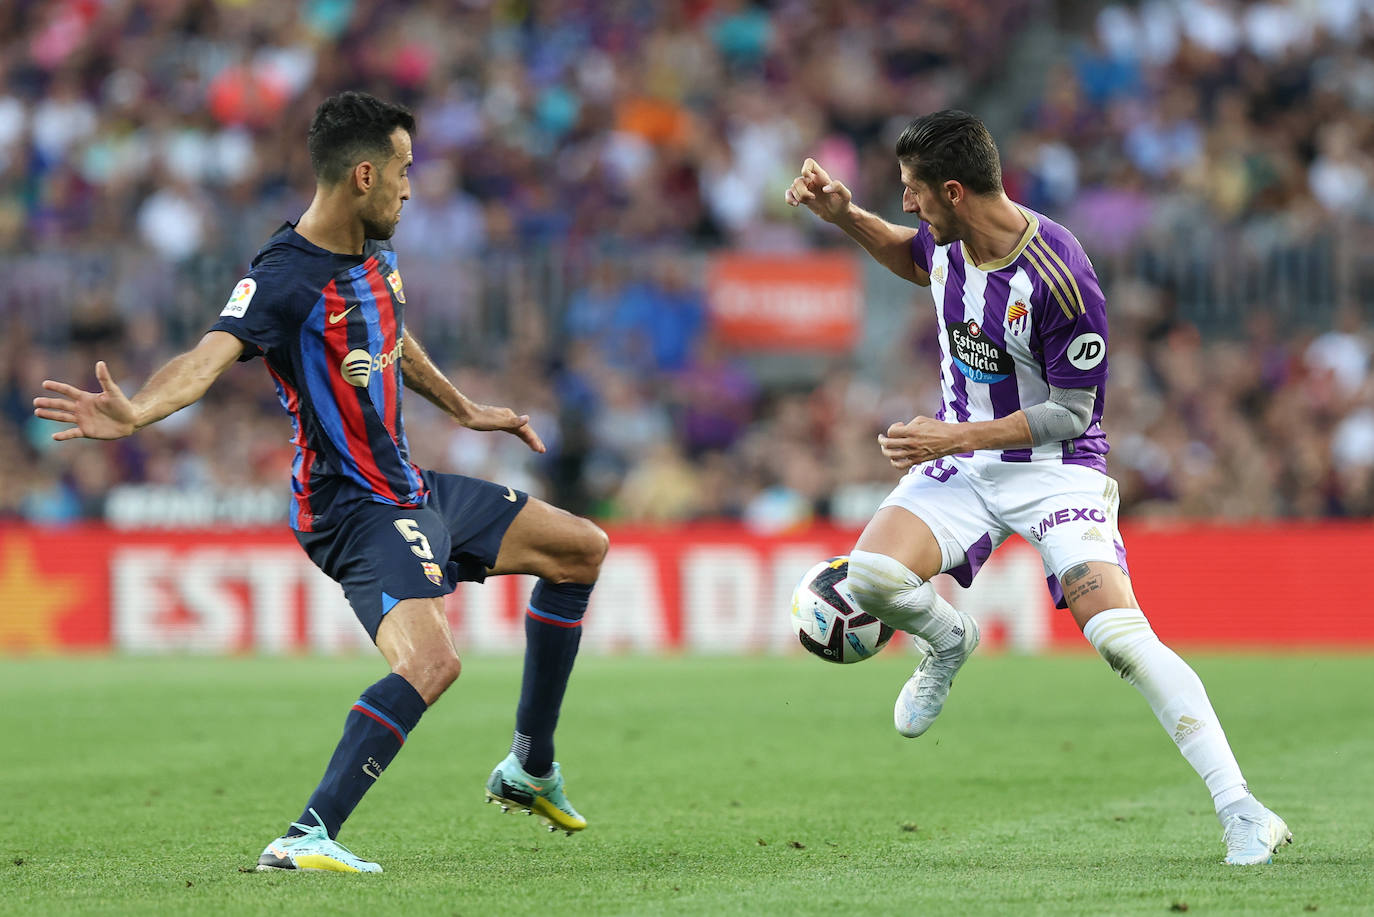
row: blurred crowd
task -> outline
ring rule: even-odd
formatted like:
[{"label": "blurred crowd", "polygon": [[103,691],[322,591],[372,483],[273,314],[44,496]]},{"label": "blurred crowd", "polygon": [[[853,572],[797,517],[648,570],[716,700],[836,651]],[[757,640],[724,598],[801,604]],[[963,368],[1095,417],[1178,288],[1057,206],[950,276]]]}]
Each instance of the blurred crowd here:
[{"label": "blurred crowd", "polygon": [[[420,398],[407,399],[409,443],[418,463],[507,482],[603,520],[659,523],[730,517],[772,531],[820,518],[862,523],[895,479],[874,442],[881,428],[937,407],[933,319],[925,292],[910,289],[899,333],[852,359],[813,357],[810,381],[778,376],[712,335],[702,284],[704,258],[717,249],[798,250],[849,243],[781,199],[803,156],[814,155],[868,207],[897,214],[893,139],[913,114],[951,106],[993,111],[1011,196],[1068,224],[1100,264],[1114,320],[1107,425],[1126,515],[1250,518],[1374,515],[1374,266],[1350,253],[1370,250],[1374,189],[1374,0],[1169,0],[1101,5],[1028,0],[560,2],[337,0],[20,0],[0,5],[0,377],[0,516],[55,523],[104,516],[118,493],[285,493],[290,431],[260,366],[233,368],[201,403],[118,444],[50,443],[53,425],[31,419],[30,402],[45,377],[91,385],[97,358],[130,390],[204,331],[265,236],[304,209],[313,186],[303,136],[315,103],[346,87],[409,103],[419,116],[413,193],[397,234],[412,329],[469,396],[529,412],[551,451],[534,457],[513,438],[455,429]],[[1215,266],[1292,264],[1298,248],[1315,268],[1279,278]],[[1234,308],[1220,320],[1199,310],[1226,295]],[[1182,260],[1202,268],[1184,277],[1166,269]]]}]

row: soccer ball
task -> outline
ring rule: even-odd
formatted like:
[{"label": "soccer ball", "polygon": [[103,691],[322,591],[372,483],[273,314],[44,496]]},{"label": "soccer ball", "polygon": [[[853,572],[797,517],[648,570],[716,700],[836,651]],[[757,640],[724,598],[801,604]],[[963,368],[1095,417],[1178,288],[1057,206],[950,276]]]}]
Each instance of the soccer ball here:
[{"label": "soccer ball", "polygon": [[859,608],[848,589],[848,558],[841,556],[817,563],[804,574],[794,591],[792,602],[792,620],[800,643],[810,653],[829,662],[849,664],[862,661],[873,656],[887,644],[894,634],[894,629]]}]

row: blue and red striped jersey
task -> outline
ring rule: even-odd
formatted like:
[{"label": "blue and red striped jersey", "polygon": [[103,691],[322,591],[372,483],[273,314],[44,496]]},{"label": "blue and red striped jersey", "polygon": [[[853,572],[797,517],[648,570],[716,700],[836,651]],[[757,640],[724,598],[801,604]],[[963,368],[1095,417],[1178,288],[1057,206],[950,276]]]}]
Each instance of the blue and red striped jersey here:
[{"label": "blue and red striped jersey", "polygon": [[418,469],[410,460],[401,410],[404,294],[394,250],[369,239],[361,256],[330,252],[312,244],[285,223],[255,256],[248,276],[238,283],[212,330],[229,332],[244,343],[243,361],[263,356],[292,424],[294,449],[290,522],[294,530],[308,532],[332,526],[353,505],[363,500],[407,507],[423,506],[429,496]]}]

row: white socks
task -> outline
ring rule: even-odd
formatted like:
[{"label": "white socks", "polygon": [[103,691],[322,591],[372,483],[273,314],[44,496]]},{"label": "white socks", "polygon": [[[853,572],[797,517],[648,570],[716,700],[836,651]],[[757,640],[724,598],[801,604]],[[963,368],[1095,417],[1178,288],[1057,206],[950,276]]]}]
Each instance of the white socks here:
[{"label": "white socks", "polygon": [[952,649],[962,642],[964,635],[963,618],[957,610],[935,592],[934,587],[893,558],[878,553],[855,550],[849,555],[848,582],[850,592],[863,610],[894,628],[917,636],[929,643],[936,652]]},{"label": "white socks", "polygon": [[1157,718],[1174,740],[1185,758],[1205,782],[1218,812],[1250,796],[1249,791],[1200,679],[1180,657],[1159,641],[1141,611],[1134,609],[1110,609],[1092,617],[1084,629],[1085,636],[1116,672],[1143,694]]}]

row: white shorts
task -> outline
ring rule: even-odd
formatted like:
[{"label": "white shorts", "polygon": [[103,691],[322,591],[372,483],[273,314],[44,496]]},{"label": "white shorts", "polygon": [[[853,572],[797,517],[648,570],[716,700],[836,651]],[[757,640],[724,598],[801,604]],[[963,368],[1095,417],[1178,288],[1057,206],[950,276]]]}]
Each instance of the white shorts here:
[{"label": "white shorts", "polygon": [[911,468],[880,506],[901,506],[925,522],[940,542],[943,571],[967,588],[990,553],[1012,534],[1020,534],[1041,553],[1048,585],[1057,607],[1066,607],[1057,577],[1074,565],[1095,560],[1117,564],[1126,572],[1126,554],[1117,526],[1119,498],[1117,482],[1099,470],[1079,465],[1042,462],[1016,463],[991,459],[948,457]]}]

